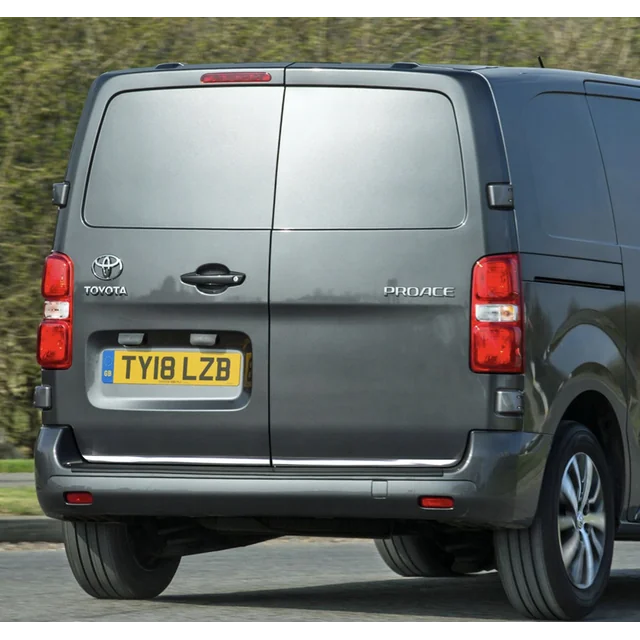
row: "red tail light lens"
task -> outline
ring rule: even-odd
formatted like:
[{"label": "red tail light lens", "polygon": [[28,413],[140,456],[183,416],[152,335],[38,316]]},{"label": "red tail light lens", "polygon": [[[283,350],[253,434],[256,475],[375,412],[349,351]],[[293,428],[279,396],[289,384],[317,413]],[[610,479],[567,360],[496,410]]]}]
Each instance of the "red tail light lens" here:
[{"label": "red tail light lens", "polygon": [[70,342],[69,338],[70,330],[69,323],[65,322],[55,322],[44,320],[40,326],[38,336],[38,344],[37,351],[39,364],[45,368],[68,368],[70,361]]},{"label": "red tail light lens", "polygon": [[68,296],[71,291],[71,277],[72,265],[70,260],[65,254],[53,253],[46,258],[44,269],[41,288],[43,297],[48,300]]},{"label": "red tail light lens", "polygon": [[476,263],[474,274],[475,295],[479,301],[490,302],[509,302],[517,304],[520,292],[519,271],[518,259],[516,255],[507,255],[503,256],[493,256],[484,258]]},{"label": "red tail light lens", "polygon": [[201,75],[201,83],[206,84],[235,83],[245,83],[268,82],[272,80],[272,75],[266,72],[214,72]]},{"label": "red tail light lens", "polygon": [[521,295],[519,259],[516,253],[486,257],[478,261],[474,267],[472,283],[471,328],[471,370],[480,373],[523,373],[523,309]]},{"label": "red tail light lens", "polygon": [[64,254],[55,252],[47,256],[44,267],[41,290],[44,298],[44,318],[39,327],[37,346],[37,361],[43,369],[66,369],[71,366],[72,358],[73,283],[73,264],[70,258]]}]

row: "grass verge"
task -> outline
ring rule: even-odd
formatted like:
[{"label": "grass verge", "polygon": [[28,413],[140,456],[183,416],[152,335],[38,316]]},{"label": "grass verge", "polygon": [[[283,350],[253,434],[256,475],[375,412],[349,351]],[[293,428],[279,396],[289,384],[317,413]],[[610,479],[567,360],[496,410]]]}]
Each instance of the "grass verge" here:
[{"label": "grass verge", "polygon": [[34,463],[33,459],[0,459],[0,473],[26,473],[34,471]]},{"label": "grass verge", "polygon": [[0,515],[29,516],[36,516],[43,515],[36,496],[35,488],[29,487],[4,487],[0,489]]}]

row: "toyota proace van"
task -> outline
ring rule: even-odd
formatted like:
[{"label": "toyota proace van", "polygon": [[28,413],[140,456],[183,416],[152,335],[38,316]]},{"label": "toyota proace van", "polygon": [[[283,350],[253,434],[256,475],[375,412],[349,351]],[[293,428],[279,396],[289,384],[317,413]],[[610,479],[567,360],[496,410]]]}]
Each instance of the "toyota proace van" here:
[{"label": "toyota proace van", "polygon": [[37,354],[43,375],[33,400],[44,418],[35,453],[38,498],[45,514],[63,521],[66,550],[72,572],[83,589],[96,598],[143,599],[156,597],[169,585],[183,556],[254,544],[283,535],[370,537],[389,568],[400,576],[431,578],[497,569],[510,602],[526,617],[579,620],[594,609],[607,585],[615,539],[640,540],[640,322],[640,81],[560,70],[394,64],[388,65],[309,64],[169,65],[110,73],[94,81],[80,120],[64,182],[54,185],[54,202],[59,208],[55,239],[43,273],[44,318],[39,328]]}]

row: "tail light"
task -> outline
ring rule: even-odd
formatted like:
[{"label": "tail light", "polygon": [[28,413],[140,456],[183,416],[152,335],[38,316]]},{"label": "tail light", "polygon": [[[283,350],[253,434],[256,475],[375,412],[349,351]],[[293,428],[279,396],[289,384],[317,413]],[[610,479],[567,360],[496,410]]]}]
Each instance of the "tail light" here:
[{"label": "tail light", "polygon": [[484,257],[475,264],[472,279],[471,330],[471,345],[470,364],[472,371],[480,373],[523,373],[523,310],[521,288],[519,259],[516,253]]},{"label": "tail light", "polygon": [[54,252],[46,258],[43,272],[41,289],[44,300],[44,310],[43,319],[39,327],[37,345],[37,361],[43,369],[67,369],[71,366],[72,358],[73,287],[73,262],[66,254]]}]

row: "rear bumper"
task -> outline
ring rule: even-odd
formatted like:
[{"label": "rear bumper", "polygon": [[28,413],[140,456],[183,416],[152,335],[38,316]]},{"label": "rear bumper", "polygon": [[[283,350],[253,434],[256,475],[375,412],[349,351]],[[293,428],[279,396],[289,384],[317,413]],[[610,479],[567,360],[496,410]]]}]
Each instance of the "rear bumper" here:
[{"label": "rear bumper", "polygon": [[[427,520],[495,527],[527,527],[535,515],[542,478],[551,440],[550,435],[515,432],[475,431],[471,433],[466,455],[459,465],[449,470],[408,471],[403,475],[382,469],[369,471],[345,469],[339,472],[304,470],[203,469],[149,468],[88,464],[81,459],[70,427],[42,427],[35,451],[37,495],[44,512],[50,517],[66,519],[142,516],[336,518]],[[419,508],[419,496],[448,496],[454,499],[454,507],[448,510]],[[66,505],[63,495],[67,491],[89,491],[93,493],[93,505]]]}]

